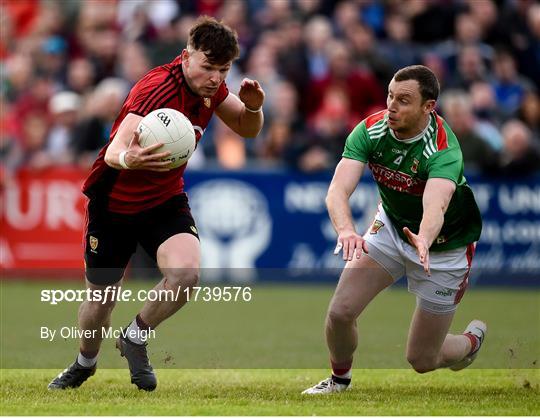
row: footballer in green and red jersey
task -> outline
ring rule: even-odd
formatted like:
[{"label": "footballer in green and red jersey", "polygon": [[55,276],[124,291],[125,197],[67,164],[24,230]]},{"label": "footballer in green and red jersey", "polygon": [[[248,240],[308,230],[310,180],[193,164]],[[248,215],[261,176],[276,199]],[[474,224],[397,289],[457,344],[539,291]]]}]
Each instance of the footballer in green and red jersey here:
[{"label": "footballer in green and red jersey", "polygon": [[[346,263],[327,311],[325,330],[332,372],[330,377],[303,391],[307,396],[345,391],[351,383],[353,359],[358,339],[357,319],[376,296],[400,278],[406,275],[408,291],[416,296],[416,307],[411,320],[406,346],[406,359],[419,374],[442,368],[458,371],[470,366],[477,356],[487,331],[487,324],[477,319],[472,320],[461,335],[450,332],[453,316],[466,290],[476,243],[480,236],[482,225],[479,209],[463,174],[463,157],[456,137],[444,120],[434,112],[441,87],[435,74],[426,66],[414,65],[396,71],[388,86],[387,109],[371,115],[359,124],[347,138],[343,157],[336,167],[326,199],[329,215],[337,234],[336,256],[341,252]],[[371,227],[363,236],[357,232],[350,208],[350,197],[358,185],[367,164],[379,188],[381,202]]]},{"label": "footballer in green and red jersey", "polygon": [[456,189],[445,214],[444,223],[439,235],[430,247],[430,251],[445,251],[465,246],[479,239],[482,225],[480,213],[472,192],[463,174],[463,159],[457,138],[443,118],[432,111],[429,122],[424,131],[409,140],[399,140],[388,126],[388,111],[384,110],[370,116],[356,126],[347,139],[343,157],[367,163],[378,186],[383,208],[403,240],[409,242],[403,231],[403,227],[407,227],[412,231],[418,231],[423,214],[422,197],[426,182],[430,178],[443,178],[451,180],[456,183]]}]

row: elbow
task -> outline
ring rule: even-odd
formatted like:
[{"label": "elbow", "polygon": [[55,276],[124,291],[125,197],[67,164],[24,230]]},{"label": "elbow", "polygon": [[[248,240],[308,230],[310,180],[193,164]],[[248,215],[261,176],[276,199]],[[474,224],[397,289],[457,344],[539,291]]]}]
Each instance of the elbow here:
[{"label": "elbow", "polygon": [[258,136],[261,131],[262,127],[261,125],[260,127],[259,127],[252,129],[244,129],[240,134],[242,137],[247,138],[254,138]]},{"label": "elbow", "polygon": [[333,200],[334,190],[332,186],[333,185],[331,185],[328,190],[325,198],[325,202],[327,209],[329,208]]}]

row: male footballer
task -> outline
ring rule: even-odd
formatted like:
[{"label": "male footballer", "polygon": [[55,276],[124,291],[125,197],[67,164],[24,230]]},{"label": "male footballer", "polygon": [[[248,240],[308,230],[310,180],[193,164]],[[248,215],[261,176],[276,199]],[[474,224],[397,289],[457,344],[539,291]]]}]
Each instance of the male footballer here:
[{"label": "male footballer", "polygon": [[[346,264],[329,307],[326,320],[326,338],[330,353],[332,376],[305,390],[303,394],[322,394],[345,391],[351,382],[351,369],[358,338],[356,320],[374,297],[401,277],[407,275],[409,291],[416,295],[417,305],[411,322],[405,356],[415,371],[423,373],[444,367],[459,371],[471,364],[483,342],[487,327],[482,321],[474,320],[468,325],[463,334],[455,335],[448,333],[455,311],[466,289],[476,242],[480,236],[482,221],[473,194],[463,175],[463,158],[455,135],[447,124],[434,110],[439,93],[439,84],[435,75],[426,66],[414,65],[399,70],[389,84],[386,110],[373,114],[356,126],[347,139],[342,159],[337,166],[327,196],[327,205],[330,217],[338,235],[336,253],[342,252]],[[363,237],[356,231],[348,201],[358,184],[367,163],[370,168],[382,197],[373,224]]]},{"label": "male footballer", "polygon": [[[256,137],[263,125],[262,107],[265,95],[257,81],[246,79],[242,81],[238,96],[230,93],[224,81],[233,61],[240,55],[236,32],[212,18],[200,17],[191,29],[186,49],[171,63],[155,68],[146,74],[131,90],[113,126],[109,144],[102,149],[83,187],[83,192],[88,198],[86,216],[85,247],[86,285],[89,289],[103,291],[109,286],[120,286],[126,266],[138,243],[155,259],[164,277],[154,288],[157,292],[171,289],[179,300],[147,301],[116,342],[117,347],[128,362],[132,382],[140,389],[150,391],[156,389],[157,381],[147,355],[145,336],[184,305],[188,295],[184,290],[197,284],[199,276],[200,253],[199,238],[183,187],[183,175],[186,165],[170,170],[168,161],[163,161],[170,153],[159,151],[160,143],[145,147],[139,145],[136,129],[142,118],[155,109],[172,108],[182,112],[193,124],[198,142],[213,115],[217,114],[230,128],[243,137]],[[78,387],[95,373],[102,336],[98,331],[95,338],[81,338],[77,360],[48,384],[49,389],[62,389]],[[115,301],[100,302],[87,300],[81,304],[78,317],[80,330],[100,330],[109,325]]]}]

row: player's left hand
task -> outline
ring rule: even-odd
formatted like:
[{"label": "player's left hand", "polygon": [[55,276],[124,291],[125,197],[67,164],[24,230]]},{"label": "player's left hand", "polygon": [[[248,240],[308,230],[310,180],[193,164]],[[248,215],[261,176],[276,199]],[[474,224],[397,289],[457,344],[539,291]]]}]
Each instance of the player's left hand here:
[{"label": "player's left hand", "polygon": [[248,109],[255,110],[259,109],[263,105],[265,94],[258,81],[244,78],[240,86],[240,90],[238,95],[240,99]]},{"label": "player's left hand", "polygon": [[431,276],[430,272],[429,259],[429,246],[425,238],[412,232],[406,227],[404,227],[403,231],[407,237],[410,244],[415,247],[421,263],[423,265],[424,269],[428,276]]}]

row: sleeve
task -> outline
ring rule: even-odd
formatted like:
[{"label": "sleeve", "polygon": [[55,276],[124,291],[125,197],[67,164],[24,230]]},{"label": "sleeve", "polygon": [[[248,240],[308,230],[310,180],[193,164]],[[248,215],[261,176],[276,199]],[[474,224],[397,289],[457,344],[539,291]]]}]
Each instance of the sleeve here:
[{"label": "sleeve", "polygon": [[371,153],[371,145],[365,124],[365,120],[355,127],[346,140],[344,151],[342,155],[343,157],[360,161],[366,163],[368,160]]},{"label": "sleeve", "polygon": [[177,82],[171,72],[159,67],[149,73],[135,84],[131,90],[125,102],[127,113],[133,113],[143,117],[152,111],[161,107],[171,99],[177,92],[178,87]]},{"label": "sleeve", "polygon": [[212,100],[214,108],[218,107],[227,97],[229,93],[229,90],[224,80],[220,86],[218,90],[215,94],[213,100]]},{"label": "sleeve", "polygon": [[457,184],[460,184],[463,173],[463,160],[461,152],[458,147],[452,147],[435,153],[429,158],[427,166],[428,170],[428,178],[443,178],[451,180]]}]

